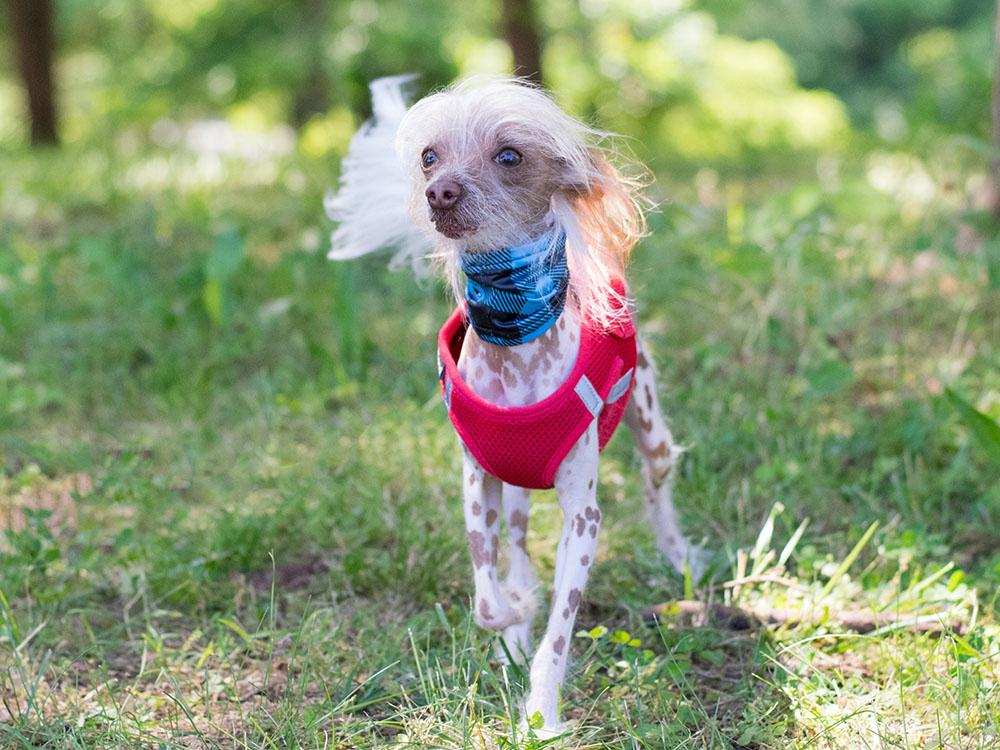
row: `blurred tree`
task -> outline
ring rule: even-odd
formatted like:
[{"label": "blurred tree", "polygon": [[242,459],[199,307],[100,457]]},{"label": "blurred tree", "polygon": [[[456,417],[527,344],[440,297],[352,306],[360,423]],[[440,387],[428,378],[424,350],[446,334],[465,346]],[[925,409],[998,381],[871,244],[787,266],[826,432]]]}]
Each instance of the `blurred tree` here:
[{"label": "blurred tree", "polygon": [[54,47],[53,11],[52,0],[9,0],[9,15],[18,64],[27,95],[32,144],[58,144],[56,111],[52,68]]},{"label": "blurred tree", "polygon": [[995,24],[994,75],[992,101],[992,125],[993,143],[995,151],[992,165],[994,176],[994,189],[992,210],[995,216],[1000,220],[1000,0],[998,0]]},{"label": "blurred tree", "polygon": [[541,44],[536,15],[531,0],[502,0],[502,23],[504,36],[513,53],[515,74],[542,83],[541,54]]},{"label": "blurred tree", "polygon": [[804,86],[830,89],[846,102],[856,123],[873,127],[879,135],[893,142],[931,130],[989,136],[988,104],[992,79],[993,4],[987,0],[840,0],[698,0],[698,6],[715,13],[721,31],[747,38],[771,38],[794,59],[799,82]]},{"label": "blurred tree", "polygon": [[298,128],[305,124],[312,116],[325,113],[330,108],[330,80],[323,63],[325,34],[329,23],[329,0],[302,0],[302,18],[304,43],[307,49],[306,69],[304,79],[298,87],[294,98],[292,117],[294,123]]}]

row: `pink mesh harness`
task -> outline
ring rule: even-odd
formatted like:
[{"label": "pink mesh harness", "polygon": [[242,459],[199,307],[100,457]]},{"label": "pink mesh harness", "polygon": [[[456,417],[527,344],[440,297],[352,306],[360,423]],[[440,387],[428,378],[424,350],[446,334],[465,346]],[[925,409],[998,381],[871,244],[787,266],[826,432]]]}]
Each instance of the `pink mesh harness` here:
[{"label": "pink mesh harness", "polygon": [[463,443],[487,472],[510,484],[531,489],[553,488],[556,473],[563,460],[594,419],[598,420],[599,448],[603,449],[621,420],[633,383],[637,353],[634,327],[628,318],[616,331],[604,331],[584,324],[576,362],[566,381],[553,393],[541,401],[522,407],[496,406],[475,393],[459,375],[457,364],[468,325],[462,306],[455,310],[441,329],[438,338],[439,368],[443,398],[450,418]]}]

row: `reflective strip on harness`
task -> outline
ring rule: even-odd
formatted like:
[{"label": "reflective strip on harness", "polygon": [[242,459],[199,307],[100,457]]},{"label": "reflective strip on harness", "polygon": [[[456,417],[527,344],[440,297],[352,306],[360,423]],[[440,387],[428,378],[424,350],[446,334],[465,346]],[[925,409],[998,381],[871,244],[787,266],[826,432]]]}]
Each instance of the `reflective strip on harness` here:
[{"label": "reflective strip on harness", "polygon": [[612,387],[606,400],[606,404],[612,404],[622,397],[627,391],[631,382],[634,368],[630,368]]},{"label": "reflective strip on harness", "polygon": [[594,417],[597,417],[603,408],[603,403],[601,398],[587,376],[583,375],[577,383],[574,390],[584,404]]},{"label": "reflective strip on harness", "polygon": [[443,399],[446,407],[449,411],[451,407],[452,383],[451,378],[446,376],[444,382],[444,388]]}]

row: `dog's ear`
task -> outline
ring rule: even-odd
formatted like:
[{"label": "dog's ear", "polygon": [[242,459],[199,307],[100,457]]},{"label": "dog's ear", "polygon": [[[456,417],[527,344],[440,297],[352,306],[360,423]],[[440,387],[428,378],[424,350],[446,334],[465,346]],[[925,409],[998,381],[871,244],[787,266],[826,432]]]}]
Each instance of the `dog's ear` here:
[{"label": "dog's ear", "polygon": [[642,181],[627,177],[617,170],[598,149],[589,149],[585,159],[574,165],[567,161],[567,167],[572,167],[566,174],[573,178],[566,181],[562,192],[587,235],[590,242],[602,246],[624,261],[639,238],[645,234],[646,227],[641,194]]},{"label": "dog's ear", "polygon": [[594,185],[594,178],[600,175],[600,168],[598,160],[604,158],[592,150],[588,149],[576,158],[557,157],[556,161],[559,178],[559,188],[570,200],[590,193]]}]

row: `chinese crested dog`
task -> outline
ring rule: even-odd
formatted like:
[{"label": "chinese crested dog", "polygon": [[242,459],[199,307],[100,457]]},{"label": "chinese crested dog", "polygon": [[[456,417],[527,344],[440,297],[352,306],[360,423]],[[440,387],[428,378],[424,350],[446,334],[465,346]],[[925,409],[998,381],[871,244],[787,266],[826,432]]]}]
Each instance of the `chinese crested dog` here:
[{"label": "chinese crested dog", "polygon": [[[618,172],[599,145],[605,136],[565,114],[542,89],[516,79],[470,81],[430,95],[407,108],[402,93],[406,78],[382,79],[372,84],[374,118],[354,137],[344,164],[338,192],[327,199],[327,212],[337,223],[330,258],[345,260],[386,247],[395,248],[394,265],[440,269],[453,287],[459,307],[442,328],[438,343],[440,384],[446,407],[462,443],[464,516],[474,576],[474,616],[479,625],[502,633],[502,657],[531,658],[530,685],[521,721],[540,714],[545,732],[560,731],[559,691],[565,676],[575,618],[597,550],[602,515],[598,499],[598,453],[621,419],[632,430],[641,456],[646,510],[659,549],[678,570],[697,556],[680,531],[671,496],[671,476],[680,452],[661,414],[652,362],[635,335],[624,272],[629,253],[646,230],[638,184]],[[537,585],[526,546],[531,489],[554,487],[564,516],[550,606],[543,636],[532,653],[531,630]],[[502,525],[506,527],[508,570],[502,580],[497,567]]]}]

